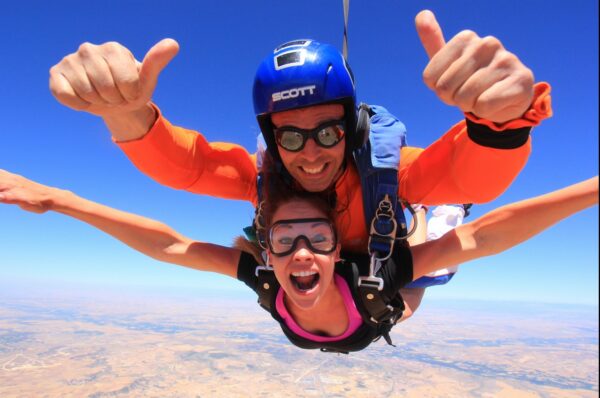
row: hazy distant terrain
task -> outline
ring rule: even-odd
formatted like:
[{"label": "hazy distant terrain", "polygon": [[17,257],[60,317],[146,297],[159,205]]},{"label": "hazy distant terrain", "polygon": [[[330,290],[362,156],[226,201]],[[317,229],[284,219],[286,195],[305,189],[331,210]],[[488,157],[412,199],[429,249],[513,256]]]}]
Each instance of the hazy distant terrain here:
[{"label": "hazy distant terrain", "polygon": [[36,296],[0,294],[0,397],[229,397],[233,396],[380,397],[598,397],[598,311],[596,307],[470,302],[426,302],[414,318],[397,327],[392,335],[395,348],[380,340],[363,352],[343,355],[300,350],[288,343],[273,320],[253,302],[241,299],[193,298],[185,296],[113,294],[94,293]]}]

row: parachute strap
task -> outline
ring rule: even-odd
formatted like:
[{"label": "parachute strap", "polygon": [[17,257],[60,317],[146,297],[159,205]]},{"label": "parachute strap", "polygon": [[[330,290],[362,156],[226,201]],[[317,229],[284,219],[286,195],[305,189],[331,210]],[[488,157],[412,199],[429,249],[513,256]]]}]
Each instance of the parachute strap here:
[{"label": "parachute strap", "polygon": [[348,24],[349,4],[350,0],[343,0],[344,18],[343,44],[343,56],[346,61],[348,58]]},{"label": "parachute strap", "polygon": [[[372,257],[376,257],[380,261],[387,260],[392,254],[397,232],[397,222],[395,218],[394,206],[389,194],[386,194],[380,202],[373,218],[370,226],[368,246],[368,252]],[[377,257],[378,253],[382,257]]]},{"label": "parachute strap", "polygon": [[369,114],[364,124],[368,135],[363,146],[353,152],[354,159],[360,178],[363,197],[363,209],[369,237],[368,248],[368,254],[374,255],[382,261],[388,258],[392,252],[395,239],[405,239],[407,226],[402,205],[399,201],[398,192],[398,170],[400,159],[401,148],[406,145],[406,131],[404,126],[397,118],[384,108],[380,106],[361,104],[360,109],[362,114]]},{"label": "parachute strap", "polygon": [[365,277],[366,276],[359,276],[357,284],[359,288],[364,285],[371,288],[375,288],[379,291],[382,291],[384,286],[384,282],[382,278],[375,276],[381,267],[381,260],[379,259],[373,254],[370,259],[369,275]]},{"label": "parachute strap", "polygon": [[256,291],[258,295],[258,302],[261,307],[271,313],[271,306],[273,302],[273,299],[279,285],[277,281],[272,267],[268,265],[264,266],[257,266],[255,270],[255,274],[257,277],[257,287]]},{"label": "parachute strap", "polygon": [[[363,305],[370,317],[370,321],[377,324],[385,324],[394,325],[402,315],[405,308],[404,303],[402,299],[394,300],[389,300],[383,292],[384,282],[383,278],[376,276],[382,265],[382,260],[378,259],[375,255],[371,255],[369,276],[359,276],[358,281],[358,292],[361,298]],[[388,341],[389,335],[386,339],[390,345],[392,340]]]},{"label": "parachute strap", "polygon": [[395,347],[397,346],[393,344],[391,338],[389,334],[390,330],[386,330],[388,331],[382,332],[382,335],[387,343],[391,346]]},{"label": "parachute strap", "polygon": [[406,129],[398,119],[383,107],[361,104],[359,109],[361,128],[365,129],[367,136],[363,145],[352,153],[360,177],[363,200],[363,209],[369,237],[368,242],[368,252],[371,257],[369,275],[359,277],[358,284],[359,293],[366,308],[371,317],[371,321],[380,324],[397,320],[404,310],[403,301],[390,306],[390,301],[383,296],[384,280],[377,275],[382,265],[393,253],[395,241],[406,238],[406,220],[402,205],[398,196],[398,171],[400,160],[401,148],[406,145]]},{"label": "parachute strap", "polygon": [[404,216],[402,205],[398,202],[398,178],[396,169],[391,169],[378,167],[372,169],[371,175],[367,177],[365,183],[363,183],[363,191],[366,183],[372,185],[367,189],[370,194],[369,199],[364,196],[368,193],[363,193],[363,199],[365,207],[365,214],[366,220],[370,220],[369,230],[368,251],[369,255],[375,255],[382,261],[387,260],[393,251],[394,245],[396,239],[404,239],[406,235],[406,220]]}]

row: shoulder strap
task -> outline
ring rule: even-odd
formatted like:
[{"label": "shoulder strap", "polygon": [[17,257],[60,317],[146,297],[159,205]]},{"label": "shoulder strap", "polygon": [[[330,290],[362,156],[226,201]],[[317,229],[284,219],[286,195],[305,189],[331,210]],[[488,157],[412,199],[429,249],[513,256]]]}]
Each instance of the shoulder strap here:
[{"label": "shoulder strap", "polygon": [[[360,266],[353,262],[344,262],[343,267],[338,274],[344,278],[353,291],[353,295],[357,301],[357,306],[363,310],[358,309],[364,321],[373,325],[381,326],[386,325],[393,326],[397,320],[401,317],[405,308],[403,299],[397,289],[398,283],[393,278],[400,273],[392,272],[385,272],[384,266],[374,275],[381,280],[381,284],[376,285],[365,283],[363,278],[368,275],[370,267],[365,264]],[[391,266],[397,266],[394,262],[389,260]],[[368,261],[368,256],[364,256],[364,261]]]},{"label": "shoulder strap", "polygon": [[[360,263],[348,261],[343,262],[336,266],[336,273],[344,278],[351,289],[358,310],[364,322],[377,330],[375,338],[383,336],[388,343],[393,346],[391,339],[388,334],[391,329],[402,315],[405,308],[403,300],[398,290],[399,281],[393,280],[400,273],[392,272],[383,272],[387,270],[383,267],[375,276],[382,278],[382,288],[385,284],[385,289],[379,289],[367,284],[359,284],[359,279],[368,274],[369,268],[363,262],[368,261],[369,256],[363,255],[354,259]],[[394,262],[390,260],[391,266],[397,266]]]},{"label": "shoulder strap", "polygon": [[274,304],[279,285],[271,266],[257,266],[255,271],[257,278],[257,285],[255,290],[258,296],[258,302],[261,307],[270,313],[272,313],[274,309]]},{"label": "shoulder strap", "polygon": [[[403,212],[402,205],[398,205],[398,170],[401,148],[406,145],[406,128],[396,117],[380,106],[369,106],[361,103],[359,113],[363,113],[363,117],[359,116],[359,120],[366,120],[368,126],[362,127],[368,130],[368,139],[362,147],[353,152],[354,157],[360,178],[363,196],[363,208],[369,236],[369,244],[368,251],[371,255],[376,254],[376,258],[385,259],[390,255],[396,238],[402,238],[407,235],[406,220]],[[368,112],[369,118],[364,118],[364,112]]]},{"label": "shoulder strap", "polygon": [[258,302],[263,308],[269,312],[274,308],[275,298],[280,286],[275,277],[272,267],[259,264],[259,263],[252,254],[242,251],[238,265],[237,278],[244,283],[258,295]]}]

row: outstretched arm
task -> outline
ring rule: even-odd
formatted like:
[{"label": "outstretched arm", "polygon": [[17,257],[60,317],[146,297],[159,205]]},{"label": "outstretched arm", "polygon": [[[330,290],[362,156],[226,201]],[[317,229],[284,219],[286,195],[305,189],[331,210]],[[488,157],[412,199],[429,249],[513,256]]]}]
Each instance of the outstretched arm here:
[{"label": "outstretched arm", "polygon": [[183,236],[161,222],[118,210],[84,199],[68,191],[42,185],[0,169],[0,203],[19,205],[22,209],[37,213],[43,213],[50,210],[67,215],[94,226],[140,252],[158,260],[188,267],[203,271],[212,271],[236,278],[240,251],[236,249],[195,241]]},{"label": "outstretched arm", "polygon": [[160,74],[179,51],[179,44],[171,39],[163,39],[148,51],[140,63],[127,48],[116,42],[109,42],[98,45],[83,42],[75,52],[68,55],[50,69],[49,87],[52,93],[60,103],[73,109],[87,112],[102,117],[116,142],[139,170],[161,184],[177,189],[185,189],[193,192],[231,199],[256,201],[256,183],[257,175],[255,157],[247,152],[242,146],[225,143],[210,143],[201,135],[194,131],[171,125],[161,114],[158,108],[150,102]]},{"label": "outstretched arm", "polygon": [[534,75],[516,55],[507,50],[499,40],[491,36],[481,37],[471,30],[463,30],[446,42],[441,28],[432,12],[425,10],[418,14],[415,21],[418,34],[429,58],[429,62],[423,72],[424,83],[446,104],[458,107],[465,115],[467,121],[462,121],[454,126],[438,140],[423,150],[407,147],[403,148],[399,173],[400,181],[400,196],[409,202],[436,205],[451,203],[484,203],[495,199],[507,189],[527,162],[531,150],[530,129],[552,114],[549,85],[545,83],[534,84]]},{"label": "outstretched arm", "polygon": [[102,117],[116,141],[126,141],[138,139],[146,134],[157,119],[157,115],[150,103],[160,73],[176,55],[179,49],[178,43],[171,39],[164,39],[153,46],[139,63],[129,50],[117,42],[109,42],[99,45],[88,43],[81,44],[77,51],[66,56],[50,69],[49,87],[52,93],[60,103],[75,110],[84,111]]},{"label": "outstretched arm", "polygon": [[578,212],[594,205],[598,204],[598,176],[550,193],[504,206],[492,211],[470,223],[465,224],[446,234],[442,238],[424,243],[416,246],[411,249],[413,253],[414,279],[433,271],[462,263],[474,259],[499,253],[517,245],[529,239],[562,220]]}]

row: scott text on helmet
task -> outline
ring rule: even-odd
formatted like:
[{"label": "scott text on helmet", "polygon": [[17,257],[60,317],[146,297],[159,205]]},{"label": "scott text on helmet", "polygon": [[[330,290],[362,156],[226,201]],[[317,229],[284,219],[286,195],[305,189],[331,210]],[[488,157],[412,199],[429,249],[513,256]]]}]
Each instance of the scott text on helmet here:
[{"label": "scott text on helmet", "polygon": [[291,89],[273,93],[272,96],[272,101],[274,102],[288,99],[306,95],[306,91],[308,90],[310,95],[314,94],[314,90],[317,88],[314,84],[309,86],[299,87]]}]

